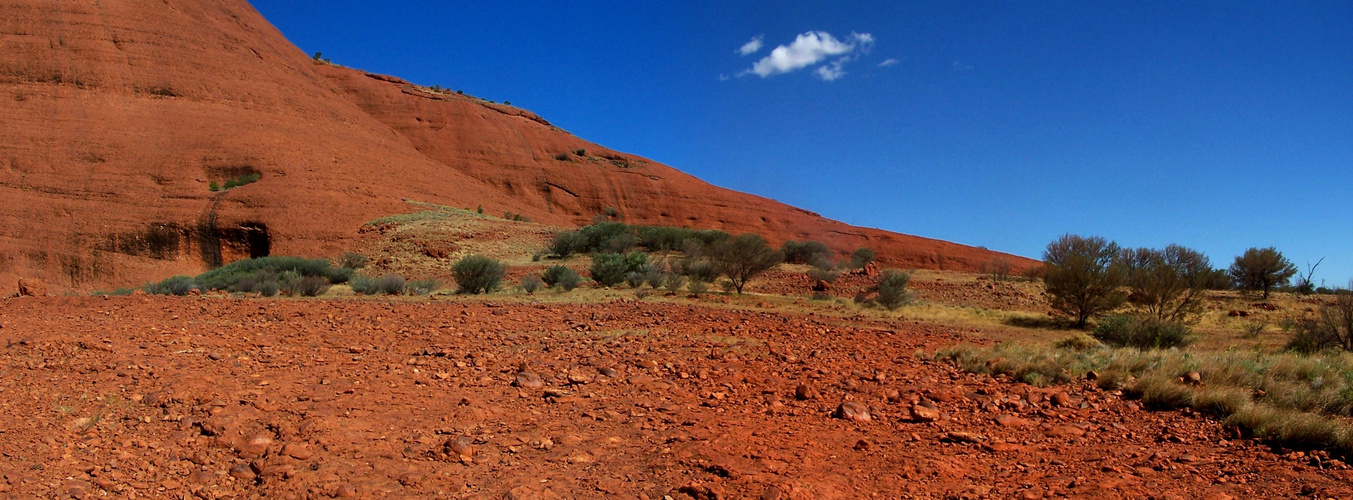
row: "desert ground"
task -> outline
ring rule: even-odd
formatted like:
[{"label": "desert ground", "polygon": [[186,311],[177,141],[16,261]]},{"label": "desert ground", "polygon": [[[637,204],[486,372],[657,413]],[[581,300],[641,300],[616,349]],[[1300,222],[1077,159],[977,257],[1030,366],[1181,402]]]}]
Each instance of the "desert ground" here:
[{"label": "desert ground", "polygon": [[[568,294],[508,289],[488,296],[350,297],[338,287],[324,298],[261,298],[219,293],[194,296],[34,297],[0,299],[0,374],[7,383],[0,387],[0,493],[7,497],[142,498],[862,498],[1348,498],[1353,495],[1348,466],[1321,451],[1290,450],[1240,436],[1214,419],[1189,411],[1155,411],[1082,378],[1063,385],[1035,387],[1000,377],[967,373],[932,353],[953,344],[1054,339],[1066,332],[1010,326],[1011,318],[1047,315],[1036,284],[962,273],[916,272],[916,302],[897,311],[860,307],[843,298],[813,298],[794,266],[783,266],[747,296],[581,289]],[[1244,306],[1242,297],[1212,299],[1214,330],[1223,332],[1227,309]],[[865,277],[845,276],[834,287],[843,296],[860,283]],[[1247,342],[1277,344],[1268,334]]]}]

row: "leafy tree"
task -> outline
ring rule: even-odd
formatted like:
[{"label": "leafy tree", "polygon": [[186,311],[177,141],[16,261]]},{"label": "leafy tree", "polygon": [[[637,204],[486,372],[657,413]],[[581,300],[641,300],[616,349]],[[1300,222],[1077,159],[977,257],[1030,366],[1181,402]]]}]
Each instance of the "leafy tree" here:
[{"label": "leafy tree", "polygon": [[757,234],[746,233],[715,244],[710,250],[709,259],[720,274],[727,276],[736,292],[741,294],[746,284],[753,278],[775,267],[783,261],[783,255],[778,251],[769,247],[764,239]]},{"label": "leafy tree", "polygon": [[1262,292],[1263,299],[1267,299],[1272,288],[1286,285],[1292,276],[1296,274],[1297,268],[1279,252],[1273,247],[1261,248],[1250,248],[1242,255],[1237,257],[1228,270],[1229,274],[1235,281],[1239,288],[1245,290]]},{"label": "leafy tree", "polygon": [[1173,244],[1162,250],[1143,248],[1123,251],[1122,260],[1126,270],[1126,283],[1130,289],[1128,301],[1140,307],[1149,317],[1161,321],[1182,323],[1190,316],[1201,312],[1203,296],[1212,270],[1210,260],[1200,252]]},{"label": "leafy tree", "polygon": [[1045,272],[1044,280],[1053,308],[1074,317],[1077,328],[1083,328],[1092,316],[1118,308],[1126,299],[1126,295],[1118,289],[1124,282],[1124,267],[1118,258],[1121,251],[1119,246],[1100,237],[1084,237],[1067,234],[1050,243],[1044,252]]}]

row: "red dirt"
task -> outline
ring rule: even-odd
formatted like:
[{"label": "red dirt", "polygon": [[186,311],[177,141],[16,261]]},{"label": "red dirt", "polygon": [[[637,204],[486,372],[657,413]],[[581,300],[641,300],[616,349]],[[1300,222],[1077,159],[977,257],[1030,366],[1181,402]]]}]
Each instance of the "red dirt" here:
[{"label": "red dirt", "polygon": [[[888,265],[904,268],[970,270],[1003,254],[952,243],[850,226],[766,199],[711,186],[667,166],[588,143],[523,110],[460,96],[432,93],[399,80],[311,61],[243,0],[73,3],[25,0],[0,6],[0,200],[0,284],[25,276],[45,279],[55,292],[137,284],[177,273],[195,274],[216,263],[259,254],[333,256],[351,247],[363,222],[410,210],[403,199],[524,214],[540,222],[565,225],[582,223],[606,206],[619,208],[628,222],[759,232],[771,240],[818,239],[843,252],[866,244]],[[252,172],[262,176],[258,183],[214,193],[208,187]],[[554,155],[584,147],[589,157],[558,161]],[[1018,269],[1033,262],[1011,257]]]},{"label": "red dirt", "polygon": [[[698,305],[624,301],[593,305],[530,305],[457,300],[408,301],[124,297],[108,298],[0,298],[0,377],[9,382],[0,388],[0,496],[97,497],[106,492],[154,498],[268,496],[296,497],[653,498],[812,498],[907,497],[1349,498],[1353,476],[1344,464],[1316,455],[1284,453],[1227,434],[1218,423],[1189,413],[1145,411],[1086,382],[1069,388],[1066,396],[958,371],[912,354],[964,340],[964,334],[940,326],[706,308]],[[868,420],[841,419],[860,410],[863,404]]]}]

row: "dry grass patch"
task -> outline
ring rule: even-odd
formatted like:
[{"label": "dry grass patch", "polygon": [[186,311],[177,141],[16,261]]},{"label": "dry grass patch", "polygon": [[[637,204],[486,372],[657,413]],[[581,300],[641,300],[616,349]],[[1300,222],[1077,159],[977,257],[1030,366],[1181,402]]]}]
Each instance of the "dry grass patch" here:
[{"label": "dry grass patch", "polygon": [[[1127,397],[1139,398],[1147,408],[1159,410],[1191,408],[1220,419],[1255,437],[1298,448],[1323,448],[1346,452],[1353,451],[1353,379],[1353,353],[1330,353],[1307,356],[1301,354],[1228,351],[1142,350],[1123,348],[1088,347],[1085,341],[1071,339],[1051,345],[1004,343],[989,347],[965,345],[942,350],[936,356],[950,360],[967,371],[1004,376],[1022,382],[1038,385],[1071,382],[1094,370],[1097,374],[1096,384],[1103,389],[1121,389]],[[1190,375],[1196,375],[1198,383],[1189,383]]]}]

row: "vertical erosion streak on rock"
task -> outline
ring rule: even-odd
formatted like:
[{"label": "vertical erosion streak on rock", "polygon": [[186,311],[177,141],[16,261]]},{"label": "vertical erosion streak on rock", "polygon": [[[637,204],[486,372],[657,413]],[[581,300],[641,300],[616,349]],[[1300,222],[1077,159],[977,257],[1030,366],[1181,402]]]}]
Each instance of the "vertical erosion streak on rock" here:
[{"label": "vertical erosion streak on rock", "polygon": [[225,193],[219,193],[213,196],[205,213],[199,219],[197,227],[197,233],[200,255],[203,263],[209,270],[223,265],[220,237],[217,227],[218,209]]}]

